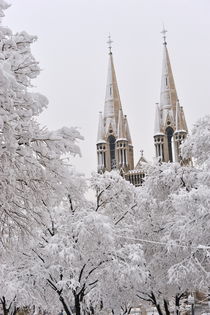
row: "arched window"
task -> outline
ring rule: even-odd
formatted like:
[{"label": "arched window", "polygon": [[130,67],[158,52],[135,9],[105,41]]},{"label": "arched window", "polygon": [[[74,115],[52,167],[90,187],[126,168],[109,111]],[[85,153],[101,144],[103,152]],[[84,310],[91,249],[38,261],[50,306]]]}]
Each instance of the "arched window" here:
[{"label": "arched window", "polygon": [[172,146],[173,134],[174,132],[172,128],[170,127],[169,126],[166,130],[167,139],[168,145],[169,161],[172,162],[173,162],[173,153]]},{"label": "arched window", "polygon": [[112,135],[110,135],[108,139],[109,143],[110,155],[111,169],[115,168],[116,164],[115,157],[115,146],[116,140],[114,136]]}]

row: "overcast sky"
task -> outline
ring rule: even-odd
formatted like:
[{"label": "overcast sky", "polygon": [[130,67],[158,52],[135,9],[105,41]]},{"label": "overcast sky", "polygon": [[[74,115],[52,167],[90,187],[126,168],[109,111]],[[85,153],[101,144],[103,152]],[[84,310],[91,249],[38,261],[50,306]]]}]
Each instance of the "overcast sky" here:
[{"label": "overcast sky", "polygon": [[31,34],[38,36],[38,41],[32,46],[32,50],[43,71],[35,81],[35,90],[47,96],[49,100],[49,107],[40,117],[40,123],[45,125],[50,129],[57,129],[63,126],[78,126],[85,139],[80,145],[83,157],[74,161],[78,169],[89,176],[90,172],[96,170],[96,140],[98,120],[98,111],[103,110],[104,102],[108,60],[107,37],[110,31],[113,41],[113,55],[118,83],[123,109],[127,115],[135,152],[135,164],[138,160],[140,149],[144,149],[145,157],[150,161],[154,155],[153,134],[154,124],[155,103],[159,101],[162,54],[162,38],[160,33],[163,23],[168,31],[167,36],[168,48],[180,103],[184,108],[189,130],[197,119],[206,114],[210,114],[210,0],[56,0],[10,0],[11,6],[6,12],[3,24],[8,26],[15,32],[24,30]]}]

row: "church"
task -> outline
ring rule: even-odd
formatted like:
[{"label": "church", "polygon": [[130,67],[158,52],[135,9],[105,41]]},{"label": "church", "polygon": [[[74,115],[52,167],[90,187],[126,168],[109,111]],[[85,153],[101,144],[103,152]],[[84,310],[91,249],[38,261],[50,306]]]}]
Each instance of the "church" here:
[{"label": "church", "polygon": [[[105,99],[104,112],[99,112],[99,118],[97,140],[97,169],[99,173],[110,171],[115,169],[119,171],[122,176],[136,186],[141,186],[145,175],[145,165],[147,162],[142,153],[138,163],[134,166],[134,159],[133,146],[127,116],[123,113],[114,65],[112,49],[111,44],[113,44],[109,35],[109,51],[108,72]],[[154,142],[156,159],[161,162],[170,162],[189,163],[182,160],[180,149],[181,144],[187,135],[188,131],[183,108],[180,104],[178,98],[167,46],[166,37],[166,30],[163,29],[163,54],[160,97],[160,103],[156,103],[155,115]]]}]

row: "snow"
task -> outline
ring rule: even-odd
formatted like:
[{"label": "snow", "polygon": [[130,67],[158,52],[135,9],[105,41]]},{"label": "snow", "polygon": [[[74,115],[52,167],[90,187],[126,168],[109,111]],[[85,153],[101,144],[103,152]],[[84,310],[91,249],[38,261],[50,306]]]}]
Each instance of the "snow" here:
[{"label": "snow", "polygon": [[[185,167],[177,163],[160,163],[147,168],[148,173],[141,188],[136,188],[114,171],[101,174],[93,174],[88,181],[70,166],[71,156],[80,155],[79,141],[84,140],[77,128],[65,127],[52,131],[40,126],[35,118],[49,105],[46,97],[31,90],[33,80],[40,72],[38,64],[31,52],[31,45],[37,38],[24,32],[13,35],[10,30],[0,26],[0,144],[0,231],[1,235],[0,250],[0,302],[2,307],[11,313],[18,307],[35,308],[37,313],[47,311],[52,314],[58,313],[62,308],[70,315],[73,308],[77,308],[77,315],[90,313],[91,308],[97,315],[107,310],[115,314],[129,314],[131,307],[140,303],[150,303],[158,309],[168,311],[177,308],[177,302],[184,298],[187,291],[206,290],[210,281],[209,265],[210,261],[209,232],[210,220],[209,212],[210,200],[210,115],[200,119],[195,125],[191,134],[182,145],[183,158],[195,160],[194,166]],[[90,201],[86,199],[85,194],[89,187],[95,192],[95,199]],[[0,0],[0,16],[8,6],[5,1]]]}]

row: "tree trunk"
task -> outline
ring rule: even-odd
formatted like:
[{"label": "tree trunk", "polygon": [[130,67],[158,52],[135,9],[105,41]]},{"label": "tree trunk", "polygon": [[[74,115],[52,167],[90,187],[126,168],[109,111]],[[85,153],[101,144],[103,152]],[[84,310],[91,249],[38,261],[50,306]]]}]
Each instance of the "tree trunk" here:
[{"label": "tree trunk", "polygon": [[163,315],[163,313],[161,309],[159,302],[158,304],[155,296],[155,295],[152,291],[151,294],[150,299],[152,300],[150,300],[156,308],[159,315]]},{"label": "tree trunk", "polygon": [[75,301],[75,307],[76,315],[81,315],[80,300],[80,296],[76,294],[75,295],[74,297]]},{"label": "tree trunk", "polygon": [[160,304],[155,304],[155,306],[159,315],[163,315],[163,313],[161,309]]},{"label": "tree trunk", "polygon": [[59,298],[62,304],[66,314],[68,315],[72,315],[72,313],[69,309],[66,303],[65,302],[63,297],[61,295],[60,298]]},{"label": "tree trunk", "polygon": [[7,308],[6,301],[5,297],[3,296],[0,300],[1,302],[3,311],[3,315],[8,315],[9,311],[9,308]]},{"label": "tree trunk", "polygon": [[14,308],[11,314],[12,315],[16,315],[17,313],[18,308],[16,306],[15,305]]},{"label": "tree trunk", "polygon": [[87,312],[83,311],[84,313],[85,314],[90,315],[94,315],[95,313],[94,309],[91,305],[86,311]]},{"label": "tree trunk", "polygon": [[168,301],[165,299],[164,300],[164,307],[166,315],[170,315],[170,312],[168,307],[169,305]]},{"label": "tree trunk", "polygon": [[176,315],[179,315],[180,313],[179,306],[180,308],[180,301],[185,295],[185,293],[180,293],[182,294],[176,294],[175,299],[175,309]]}]

